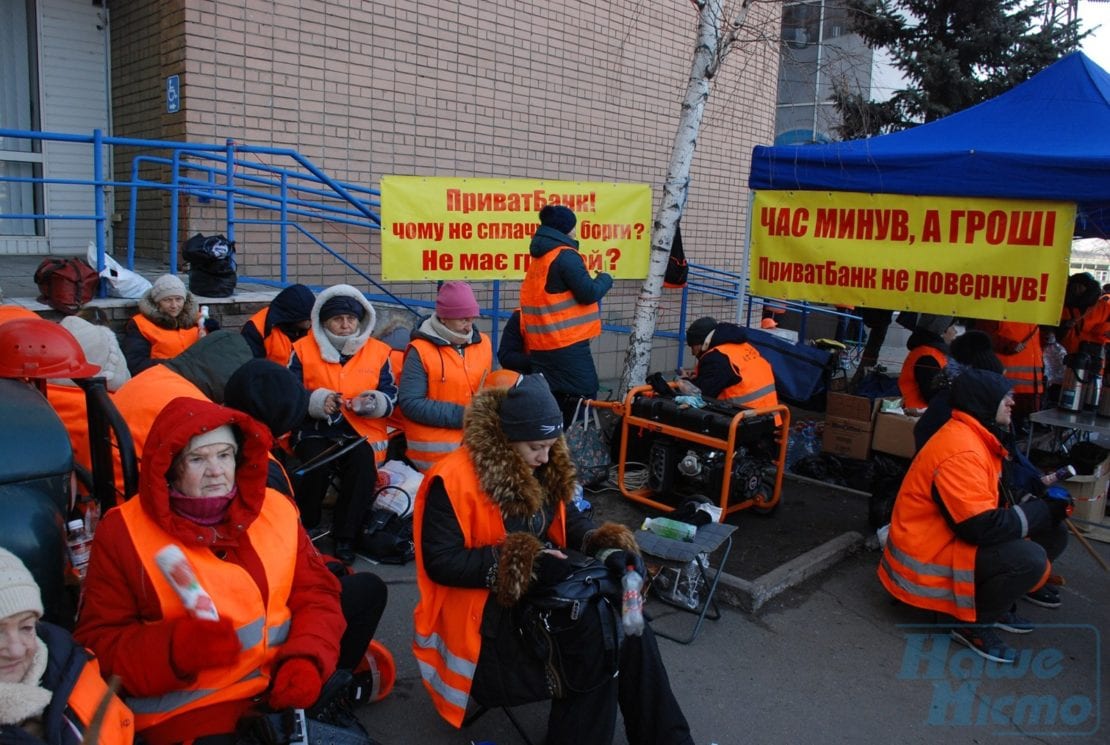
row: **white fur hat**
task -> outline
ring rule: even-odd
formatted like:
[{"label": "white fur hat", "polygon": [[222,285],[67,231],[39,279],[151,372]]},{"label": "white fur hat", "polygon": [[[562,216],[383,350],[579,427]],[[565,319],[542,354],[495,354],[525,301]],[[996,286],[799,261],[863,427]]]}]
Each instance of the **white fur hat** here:
[{"label": "white fur hat", "polygon": [[102,376],[106,378],[107,390],[115,391],[132,377],[116,336],[110,328],[93,324],[77,316],[66,316],[59,323],[74,336],[82,348],[89,363],[100,366]]}]

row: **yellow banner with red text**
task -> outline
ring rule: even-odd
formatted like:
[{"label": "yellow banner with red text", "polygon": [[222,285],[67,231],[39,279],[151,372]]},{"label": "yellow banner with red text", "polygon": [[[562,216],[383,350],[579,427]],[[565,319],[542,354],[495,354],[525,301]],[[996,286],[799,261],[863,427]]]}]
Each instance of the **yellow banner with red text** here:
[{"label": "yellow banner with red text", "polygon": [[1059,323],[1068,271],[1076,205],[1062,202],[807,191],[760,191],[755,194],[751,236],[750,287],[753,294],[776,298],[811,301],[835,305],[910,310],[968,318],[999,319],[1046,324]]},{"label": "yellow banner with red text", "polygon": [[579,242],[579,250],[590,272],[607,272],[617,279],[643,279],[647,274],[650,257],[652,195],[650,187],[643,184],[442,177],[385,176],[381,183],[382,280],[469,280],[522,279],[530,259],[529,244],[539,224],[538,211],[548,204],[563,204],[574,211],[578,221],[573,235]]}]

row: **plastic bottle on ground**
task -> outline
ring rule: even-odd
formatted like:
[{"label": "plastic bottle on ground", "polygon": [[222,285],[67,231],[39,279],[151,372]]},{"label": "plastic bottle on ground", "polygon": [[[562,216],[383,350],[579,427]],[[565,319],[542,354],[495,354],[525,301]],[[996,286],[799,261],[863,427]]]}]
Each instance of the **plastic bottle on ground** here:
[{"label": "plastic bottle on ground", "polygon": [[622,626],[626,635],[633,636],[638,636],[642,634],[644,626],[642,589],[643,579],[631,564],[629,565],[622,580],[623,595],[622,602]]},{"label": "plastic bottle on ground", "polygon": [[649,531],[661,537],[688,542],[692,542],[696,533],[696,525],[661,517],[659,518],[645,518],[641,528]]},{"label": "plastic bottle on ground", "polygon": [[92,542],[92,538],[86,530],[84,519],[75,519],[67,522],[67,547],[71,563],[80,580],[84,581],[90,556]]}]

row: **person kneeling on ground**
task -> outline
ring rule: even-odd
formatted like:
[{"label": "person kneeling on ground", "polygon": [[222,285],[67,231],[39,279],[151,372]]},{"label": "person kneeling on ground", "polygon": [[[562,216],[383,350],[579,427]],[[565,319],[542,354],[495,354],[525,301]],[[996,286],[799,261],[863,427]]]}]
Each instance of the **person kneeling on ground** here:
[{"label": "person kneeling on ground", "polygon": [[[108,691],[95,659],[63,629],[42,621],[43,607],[40,590],[33,577],[20,558],[6,549],[0,548],[0,742],[11,745],[78,745],[83,741],[82,734],[93,721],[94,713]],[[98,742],[102,745],[128,745],[134,738],[133,714],[113,694],[100,725]]]},{"label": "person kneeling on ground", "polygon": [[[169,403],[153,423],[144,453],[139,496],[106,513],[95,534],[76,636],[98,656],[106,674],[120,675],[127,704],[135,711],[137,732],[151,745],[231,735],[259,701],[275,710],[311,707],[338,666],[352,669],[365,651],[385,603],[385,586],[372,575],[353,575],[357,584],[341,585],[303,531],[292,499],[266,487],[270,432],[246,414],[205,401],[178,397]],[[166,547],[175,547],[215,607],[210,616],[188,606],[174,587],[185,565],[180,562],[165,572],[157,559]],[[376,616],[343,615],[347,608],[377,608]],[[359,577],[369,577],[374,586],[363,586]]]},{"label": "person kneeling on ground", "polygon": [[1066,547],[1067,535],[1061,524],[1066,516],[1067,501],[1035,498],[1018,504],[999,490],[1003,459],[1009,456],[999,439],[1009,426],[1013,402],[1008,381],[999,373],[967,368],[953,381],[950,394],[951,418],[928,440],[912,462],[896,498],[888,538],[878,570],[880,581],[893,596],[912,606],[943,613],[955,619],[952,637],[989,661],[1013,663],[1017,655],[994,631],[995,627],[1015,634],[1033,631],[1030,623],[1016,614],[1016,599],[1044,588],[1053,561]]},{"label": "person kneeling on ground", "polygon": [[[619,577],[629,565],[642,566],[634,538],[626,527],[609,522],[597,529],[585,515],[568,507],[575,486],[575,473],[562,432],[562,412],[542,375],[528,375],[510,388],[491,387],[475,394],[465,420],[462,445],[429,471],[417,496],[414,518],[419,599],[415,613],[414,651],[426,686],[440,715],[460,727],[471,699],[478,706],[512,705],[552,698],[546,742],[550,745],[611,743],[619,704],[629,741],[639,745],[692,743],[689,726],[673,694],[650,626],[640,636],[625,636],[619,647],[619,675],[606,674],[587,692],[555,689],[544,661],[532,649],[522,625],[529,590],[564,579],[570,573],[569,546],[588,554],[616,548],[604,562]],[[597,634],[581,642],[571,675],[577,680],[603,665],[603,653],[584,650],[596,640],[599,649],[604,642],[600,626]],[[596,615],[585,612],[578,623]]]}]

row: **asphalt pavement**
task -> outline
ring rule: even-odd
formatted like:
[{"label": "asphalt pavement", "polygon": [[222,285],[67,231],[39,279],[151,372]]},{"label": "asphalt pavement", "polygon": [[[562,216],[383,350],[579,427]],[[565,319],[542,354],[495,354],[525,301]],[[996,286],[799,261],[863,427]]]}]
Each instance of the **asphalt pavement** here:
[{"label": "asphalt pavement", "polygon": [[[1062,607],[1053,611],[1021,601],[1020,611],[1039,626],[1031,635],[1007,637],[1023,653],[1015,667],[988,665],[941,634],[928,615],[892,602],[875,575],[879,552],[860,549],[802,584],[785,589],[752,614],[726,605],[719,621],[706,621],[698,638],[688,646],[660,638],[659,644],[675,691],[699,745],[754,743],[898,743],[902,745],[941,743],[1077,743],[1110,741],[1103,719],[1110,713],[1102,687],[1107,669],[1100,634],[1110,626],[1106,589],[1109,577],[1075,541],[1054,567],[1065,579]],[[399,674],[393,691],[385,700],[362,707],[359,714],[373,737],[388,745],[462,744],[485,741],[505,745],[522,742],[502,711],[491,711],[466,730],[455,730],[439,718],[423,688],[411,650],[412,612],[417,600],[414,565],[372,567],[360,559],[358,569],[376,571],[389,585],[390,599],[377,636],[394,654]],[[680,631],[694,618],[652,599],[646,606],[655,627]],[[543,742],[546,703],[514,708],[534,743]],[[787,499],[793,490],[808,488],[804,482],[788,482]],[[1094,549],[1110,560],[1109,546],[1094,542]],[[619,725],[616,745],[627,743]]]}]

